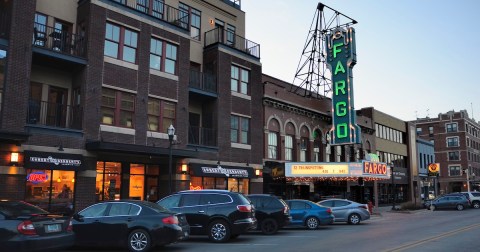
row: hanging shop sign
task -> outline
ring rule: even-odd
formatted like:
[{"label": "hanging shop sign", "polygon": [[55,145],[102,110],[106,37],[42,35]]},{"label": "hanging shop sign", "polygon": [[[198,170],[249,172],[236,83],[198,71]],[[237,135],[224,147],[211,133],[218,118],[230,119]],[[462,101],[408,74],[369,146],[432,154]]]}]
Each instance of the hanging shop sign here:
[{"label": "hanging shop sign", "polygon": [[76,154],[52,153],[48,152],[26,151],[24,153],[25,157],[24,162],[25,168],[36,169],[45,169],[68,170],[81,170],[85,169],[83,163],[83,156]]},{"label": "hanging shop sign", "polygon": [[356,114],[354,108],[353,81],[352,69],[356,62],[355,31],[351,27],[346,30],[340,27],[327,34],[327,64],[332,74],[332,117],[331,140],[330,144],[335,145],[361,143],[360,133],[360,129],[356,122]]},{"label": "hanging shop sign", "polygon": [[213,177],[220,177],[243,178],[250,178],[254,177],[253,168],[249,167],[243,167],[223,166],[219,165],[213,166],[202,164],[192,164],[192,163],[188,165],[191,167],[194,176]]},{"label": "hanging shop sign", "polygon": [[439,174],[440,168],[440,163],[432,163],[428,165],[428,175],[431,176],[437,176]]}]

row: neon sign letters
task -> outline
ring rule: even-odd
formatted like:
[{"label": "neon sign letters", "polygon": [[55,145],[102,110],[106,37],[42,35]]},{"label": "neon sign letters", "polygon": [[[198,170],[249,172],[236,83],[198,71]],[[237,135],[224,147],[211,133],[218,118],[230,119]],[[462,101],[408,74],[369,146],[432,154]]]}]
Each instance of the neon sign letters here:
[{"label": "neon sign letters", "polygon": [[33,184],[37,184],[45,182],[48,180],[48,175],[44,172],[33,172],[27,175],[27,181],[33,183]]},{"label": "neon sign letters", "polygon": [[332,87],[333,91],[332,98],[332,127],[330,131],[332,136],[331,145],[360,143],[360,129],[356,122],[356,116],[354,108],[353,89],[353,83],[352,68],[356,63],[355,32],[353,28],[346,30],[342,28],[337,28],[332,33],[327,36],[327,62],[332,74]]}]

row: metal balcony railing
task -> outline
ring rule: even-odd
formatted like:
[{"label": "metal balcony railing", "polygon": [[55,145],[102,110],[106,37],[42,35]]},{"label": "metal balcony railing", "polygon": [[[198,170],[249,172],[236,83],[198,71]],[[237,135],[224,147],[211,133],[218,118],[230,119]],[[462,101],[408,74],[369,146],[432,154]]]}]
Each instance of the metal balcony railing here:
[{"label": "metal balcony railing", "polygon": [[217,85],[216,76],[212,74],[208,74],[192,70],[190,72],[190,76],[189,85],[190,87],[209,92],[216,93],[217,93]]},{"label": "metal balcony railing", "polygon": [[260,58],[260,45],[235,34],[234,32],[220,28],[216,28],[206,32],[205,35],[205,47],[217,43],[223,44],[234,48],[250,55],[257,58]]},{"label": "metal balcony railing", "polygon": [[158,0],[139,0],[130,2],[125,0],[110,0],[110,1],[118,3],[129,8],[146,14],[157,19],[164,21],[186,30],[189,30],[189,13],[183,10],[178,9],[173,7],[166,4],[162,1]]},{"label": "metal balcony railing", "polygon": [[189,134],[188,143],[190,144],[204,146],[210,146],[214,147],[217,146],[217,130],[212,128],[207,128],[195,126],[189,126]]},{"label": "metal balcony railing", "polygon": [[82,57],[85,57],[86,53],[85,46],[86,48],[86,40],[84,36],[82,36],[64,31],[38,23],[34,23],[33,46],[40,47],[65,54]]},{"label": "metal balcony railing", "polygon": [[0,38],[4,39],[8,39],[10,29],[11,25],[10,13],[5,11],[6,10],[0,10]]},{"label": "metal balcony railing", "polygon": [[239,0],[219,0],[222,1],[227,4],[233,6],[234,8],[241,9],[241,1]]},{"label": "metal balcony railing", "polygon": [[49,126],[53,127],[75,129],[82,130],[82,122],[83,108],[78,105],[73,106],[69,105],[54,103],[43,101],[29,100],[27,115],[27,124],[32,124]]}]

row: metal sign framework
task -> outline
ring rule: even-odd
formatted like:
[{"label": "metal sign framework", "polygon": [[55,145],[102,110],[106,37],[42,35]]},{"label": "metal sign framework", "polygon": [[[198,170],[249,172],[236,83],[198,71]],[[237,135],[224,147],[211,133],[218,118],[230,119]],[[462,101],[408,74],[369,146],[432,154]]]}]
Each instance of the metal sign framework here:
[{"label": "metal sign framework", "polygon": [[306,97],[310,97],[322,99],[331,93],[332,89],[331,73],[326,64],[327,56],[327,42],[326,37],[336,29],[343,27],[348,29],[352,25],[358,23],[355,20],[319,2],[317,7],[298,66],[292,85],[291,92]]}]

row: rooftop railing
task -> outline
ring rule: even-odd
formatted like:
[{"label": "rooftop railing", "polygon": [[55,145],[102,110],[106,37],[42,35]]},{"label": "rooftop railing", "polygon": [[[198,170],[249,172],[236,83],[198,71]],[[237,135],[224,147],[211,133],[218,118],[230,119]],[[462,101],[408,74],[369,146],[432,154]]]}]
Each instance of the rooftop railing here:
[{"label": "rooftop railing", "polygon": [[229,46],[252,56],[260,59],[260,45],[254,42],[248,40],[242,37],[237,35],[233,32],[228,30],[223,29],[219,27],[209,31],[205,32],[205,47],[213,44],[218,43]]}]

